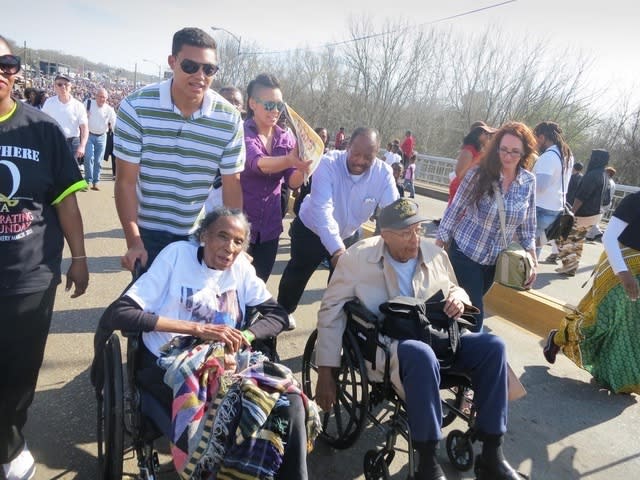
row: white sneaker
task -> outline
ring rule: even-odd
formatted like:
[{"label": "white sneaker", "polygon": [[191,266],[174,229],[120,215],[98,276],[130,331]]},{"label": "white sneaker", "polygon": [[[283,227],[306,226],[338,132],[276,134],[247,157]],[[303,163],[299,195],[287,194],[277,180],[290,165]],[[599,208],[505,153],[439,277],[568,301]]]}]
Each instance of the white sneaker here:
[{"label": "white sneaker", "polygon": [[289,325],[287,329],[289,331],[295,330],[297,326],[295,318],[290,314],[288,315]]},{"label": "white sneaker", "polygon": [[4,475],[7,480],[27,480],[32,479],[35,474],[36,468],[35,461],[25,442],[25,444],[19,455],[7,464],[3,464]]}]

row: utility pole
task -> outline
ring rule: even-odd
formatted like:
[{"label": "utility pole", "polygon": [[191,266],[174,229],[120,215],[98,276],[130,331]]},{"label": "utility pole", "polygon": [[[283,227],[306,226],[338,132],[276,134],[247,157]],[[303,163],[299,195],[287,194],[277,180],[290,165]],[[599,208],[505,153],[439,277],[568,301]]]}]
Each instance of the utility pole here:
[{"label": "utility pole", "polygon": [[29,72],[28,71],[28,67],[27,48],[27,44],[25,39],[23,46],[23,63],[25,68],[24,70],[25,86],[28,79]]}]

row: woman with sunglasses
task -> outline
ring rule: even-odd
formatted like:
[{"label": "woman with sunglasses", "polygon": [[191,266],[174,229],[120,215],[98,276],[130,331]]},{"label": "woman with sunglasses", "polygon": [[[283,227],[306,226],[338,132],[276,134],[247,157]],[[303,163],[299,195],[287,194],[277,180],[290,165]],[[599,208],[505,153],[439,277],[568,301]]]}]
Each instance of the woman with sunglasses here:
[{"label": "woman with sunglasses", "polygon": [[0,447],[1,478],[9,480],[30,479],[35,475],[35,461],[28,448],[23,434],[28,408],[33,400],[50,325],[57,286],[61,281],[61,261],[65,237],[71,252],[70,266],[67,272],[66,291],[75,285],[74,297],[82,295],[88,286],[88,273],[81,216],[74,193],[86,186],[58,125],[52,118],[27,104],[15,101],[11,95],[16,78],[21,68],[20,58],[12,54],[6,40],[0,36],[0,143],[3,147],[0,163],[0,310],[2,314],[2,333],[0,337]]},{"label": "woman with sunglasses", "polygon": [[[483,297],[492,285],[499,253],[506,247],[503,242],[496,195],[502,195],[505,212],[505,238],[517,240],[523,248],[530,253],[536,266],[535,245],[536,216],[535,201],[535,176],[531,172],[537,145],[533,132],[525,125],[518,122],[511,122],[504,125],[495,133],[478,166],[470,168],[464,177],[452,202],[446,209],[438,229],[436,244],[442,247],[448,244],[449,257],[460,285],[469,295],[473,305],[480,309],[474,331],[481,332],[483,320]],[[536,277],[535,268],[525,287],[531,287]]]},{"label": "woman with sunglasses", "polygon": [[278,249],[279,237],[283,230],[281,203],[281,190],[284,182],[292,189],[296,189],[302,185],[305,172],[309,170],[310,162],[305,162],[299,159],[294,135],[276,124],[285,106],[279,82],[275,76],[264,73],[259,75],[249,83],[247,90],[248,103],[247,118],[244,123],[246,154],[245,168],[240,177],[243,194],[243,206],[252,227],[248,252],[253,258],[253,263],[258,277],[267,282],[272,270]]}]

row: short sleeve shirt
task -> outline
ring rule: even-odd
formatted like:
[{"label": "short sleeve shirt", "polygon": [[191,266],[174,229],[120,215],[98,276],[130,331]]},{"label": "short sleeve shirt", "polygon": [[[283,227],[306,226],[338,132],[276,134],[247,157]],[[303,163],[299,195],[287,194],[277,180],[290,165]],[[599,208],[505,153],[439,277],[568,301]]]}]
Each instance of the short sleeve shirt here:
[{"label": "short sleeve shirt", "polygon": [[257,127],[253,118],[248,118],[244,124],[244,137],[246,152],[246,161],[245,168],[240,177],[243,195],[243,207],[251,224],[251,243],[266,242],[278,238],[283,231],[281,203],[281,189],[283,182],[288,182],[291,175],[296,171],[293,167],[274,173],[263,173],[258,166],[258,161],[263,157],[276,157],[286,155],[295,148],[296,140],[292,133],[277,126],[274,129],[271,147],[271,153],[269,154],[258,134]]},{"label": "short sleeve shirt", "polygon": [[64,239],[55,206],[68,195],[86,186],[78,167],[67,146],[64,135],[54,120],[39,110],[18,102],[16,110],[11,117],[0,123],[0,296],[32,293],[45,290],[51,285],[61,283],[60,268]]},{"label": "short sleeve shirt", "polygon": [[[228,321],[239,317],[244,318],[245,306],[254,306],[266,302],[271,296],[262,280],[257,277],[254,269],[245,255],[239,255],[231,267],[223,271],[211,269],[198,260],[197,251],[198,247],[189,242],[179,241],[169,245],[162,250],[147,272],[126,292],[127,296],[135,301],[144,311],[175,319],[204,323],[225,324],[239,328],[243,327]],[[157,356],[160,356],[160,347],[177,335],[167,332],[152,331],[143,333],[143,340],[148,349]],[[232,300],[235,305],[227,305],[224,311],[237,313],[229,316],[220,314],[220,301]]]}]

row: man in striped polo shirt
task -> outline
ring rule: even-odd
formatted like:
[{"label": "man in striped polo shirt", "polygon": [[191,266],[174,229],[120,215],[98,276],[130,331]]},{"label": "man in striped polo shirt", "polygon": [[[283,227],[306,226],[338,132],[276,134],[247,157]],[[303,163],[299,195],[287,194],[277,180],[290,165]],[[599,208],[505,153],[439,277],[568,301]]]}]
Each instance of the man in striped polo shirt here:
[{"label": "man in striped polo shirt", "polygon": [[118,164],[115,187],[116,208],[124,231],[128,250],[122,258],[122,266],[132,271],[136,259],[140,259],[143,265],[148,267],[162,248],[173,241],[186,239],[211,189],[218,170],[222,175],[223,202],[229,208],[242,208],[242,194],[239,179],[245,160],[244,137],[240,113],[218,94],[210,89],[214,74],[218,71],[216,44],[213,38],[199,28],[184,28],[173,35],[172,53],[167,60],[173,72],[173,78],[138,90],[123,100],[119,108],[114,139],[114,151]]}]

